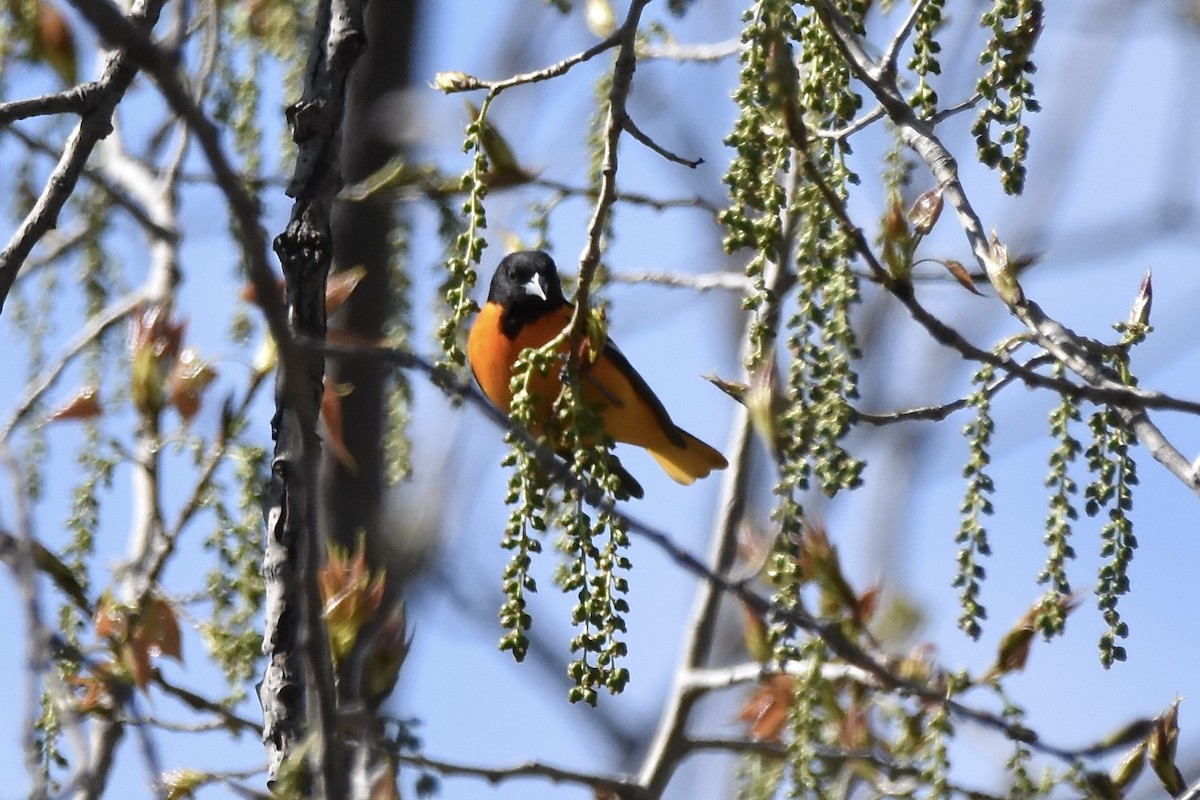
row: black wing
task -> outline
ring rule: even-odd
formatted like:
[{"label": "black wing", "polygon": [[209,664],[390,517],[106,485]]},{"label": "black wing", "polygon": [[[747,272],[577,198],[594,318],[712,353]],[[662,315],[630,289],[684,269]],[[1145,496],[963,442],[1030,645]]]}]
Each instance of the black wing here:
[{"label": "black wing", "polygon": [[606,338],[604,356],[612,361],[615,365],[627,378],[635,391],[650,408],[670,441],[678,447],[686,447],[686,441],[674,423],[660,400],[611,339]]}]

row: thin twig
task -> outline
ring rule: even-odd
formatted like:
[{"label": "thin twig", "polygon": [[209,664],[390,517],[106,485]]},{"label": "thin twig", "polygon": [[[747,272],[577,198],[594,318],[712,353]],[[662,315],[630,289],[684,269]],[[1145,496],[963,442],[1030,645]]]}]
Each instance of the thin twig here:
[{"label": "thin twig", "polygon": [[555,783],[585,786],[598,792],[603,791],[625,799],[642,796],[641,788],[633,778],[616,778],[606,775],[567,769],[536,761],[532,761],[505,767],[487,767],[457,763],[420,755],[400,753],[397,758],[400,762],[425,770],[436,772],[445,776],[467,776],[481,778],[495,785],[518,778],[543,778]]},{"label": "thin twig", "polygon": [[625,105],[631,89],[636,63],[637,31],[642,12],[650,0],[631,0],[623,25],[610,37],[618,47],[607,100],[608,108],[605,125],[599,189],[593,213],[587,227],[586,242],[580,258],[579,280],[575,301],[575,308],[566,335],[573,341],[577,340],[585,328],[589,309],[588,301],[595,272],[599,265],[601,252],[601,238],[616,200],[616,182],[618,163],[618,143],[628,117]]},{"label": "thin twig", "polygon": [[982,94],[977,92],[968,98],[956,104],[947,107],[938,111],[933,115],[932,120],[935,125],[939,124],[943,121],[964,111],[970,110],[976,106],[982,99]]},{"label": "thin twig", "polygon": [[[858,419],[871,425],[884,425],[907,421],[940,421],[957,411],[967,407],[970,403],[970,397],[963,397],[945,404],[912,408],[888,413],[872,413],[860,411],[855,412]],[[982,388],[984,396],[991,397],[995,395],[1003,388],[1019,379],[1015,372],[1006,372]],[[1040,364],[1051,360],[1048,355],[1041,354],[1023,365],[1025,369],[1031,369]]]},{"label": "thin twig", "polygon": [[[166,229],[155,222],[147,212],[146,208],[134,199],[120,186],[99,170],[91,167],[85,167],[81,173],[82,177],[102,190],[113,205],[127,212],[150,237],[175,242],[179,239],[178,231]],[[60,154],[45,142],[17,129],[9,131],[30,150],[56,159]],[[26,265],[31,260],[27,258]]]},{"label": "thin twig", "polygon": [[672,162],[694,169],[704,163],[704,158],[687,159],[667,149],[653,140],[650,136],[644,133],[627,114],[623,124],[624,129],[636,140],[665,159]]},{"label": "thin twig", "polygon": [[556,63],[541,69],[512,76],[501,80],[490,80],[480,79],[473,76],[460,76],[452,85],[441,87],[447,93],[453,93],[486,89],[495,94],[512,87],[540,82],[563,75],[576,65],[586,62],[620,44],[623,38],[622,31],[619,30],[604,40],[581,52],[563,59]]},{"label": "thin twig", "polygon": [[643,271],[641,272],[611,272],[606,275],[607,282],[633,284],[646,283],[671,288],[680,288],[703,292],[714,290],[722,290],[742,294],[750,294],[753,290],[751,283],[743,274],[736,272],[685,273],[660,271]]},{"label": "thin twig", "polygon": [[199,511],[203,508],[204,498],[210,487],[217,469],[223,464],[231,442],[231,432],[244,421],[252,402],[264,384],[265,373],[256,372],[237,407],[222,415],[222,428],[209,448],[189,496],[178,512],[174,524],[164,530],[153,558],[147,568],[147,581],[151,586],[158,580],[176,546],[182,532]]},{"label": "thin twig", "polygon": [[196,711],[211,714],[217,718],[223,728],[236,733],[248,733],[261,736],[263,726],[248,719],[241,717],[223,705],[213,701],[207,697],[175,684],[164,677],[159,670],[155,669],[152,674],[152,682],[162,691]]},{"label": "thin twig", "polygon": [[28,384],[24,394],[10,413],[9,417],[0,426],[0,442],[7,442],[20,422],[29,414],[47,391],[52,388],[69,364],[111,326],[121,321],[142,303],[145,298],[141,291],[135,291],[116,301],[90,319],[59,356],[45,368],[39,376]]},{"label": "thin twig", "polygon": [[818,138],[841,141],[867,127],[872,123],[885,117],[886,113],[881,105],[876,105],[870,111],[842,127],[834,130],[818,129],[812,131],[812,135]]},{"label": "thin twig", "polygon": [[[676,208],[695,208],[715,215],[721,211],[721,206],[699,197],[666,198],[660,199],[637,193],[617,190],[617,202],[649,207],[658,211]],[[569,197],[584,197],[594,201],[598,195],[593,187],[579,187],[540,177],[534,177],[530,185],[543,187]]]},{"label": "thin twig", "polygon": [[36,255],[32,255],[27,259],[18,273],[17,280],[21,280],[41,269],[58,263],[74,250],[90,239],[93,233],[92,227],[86,224],[67,232],[57,231],[46,236],[43,240],[44,247]]},{"label": "thin twig", "polygon": [[896,71],[896,65],[900,49],[911,33],[920,15],[928,4],[930,0],[915,0],[902,24],[890,41],[880,60],[880,69],[882,74],[888,76],[894,76]]},{"label": "thin twig", "polygon": [[743,737],[718,737],[712,736],[704,737],[690,736],[685,739],[687,751],[693,752],[706,750],[741,754],[750,754],[774,756],[780,758],[786,755],[787,750],[783,742],[776,739],[750,739]]},{"label": "thin twig", "polygon": [[740,53],[744,47],[739,37],[722,42],[701,44],[682,44],[672,41],[650,44],[640,47],[637,53],[639,60],[668,60],[678,62],[705,63],[716,63],[727,59]]}]

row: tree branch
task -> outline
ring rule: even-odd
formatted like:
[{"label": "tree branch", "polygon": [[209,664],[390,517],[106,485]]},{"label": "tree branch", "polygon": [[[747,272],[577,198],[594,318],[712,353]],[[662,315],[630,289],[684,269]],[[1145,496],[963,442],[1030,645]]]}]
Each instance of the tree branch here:
[{"label": "tree branch", "polygon": [[92,108],[98,95],[103,94],[106,88],[100,81],[81,84],[60,92],[0,103],[0,127],[7,127],[18,121],[34,117],[69,113],[78,114],[85,114]]},{"label": "tree branch", "polygon": [[[640,781],[654,798],[661,797],[677,767],[688,752],[686,729],[691,710],[699,696],[688,685],[690,674],[704,666],[710,653],[722,597],[728,592],[727,585],[717,581],[704,581],[698,589],[684,641],[674,684],[640,770]],[[730,469],[724,477],[719,505],[720,515],[716,521],[707,567],[697,564],[703,574],[726,576],[735,564],[738,531],[745,516],[755,436],[754,425],[745,406],[739,404],[734,423],[734,434],[727,450],[732,454]],[[777,336],[780,322],[780,306],[795,278],[786,256],[794,230],[793,204],[787,203],[780,226],[783,233],[777,258],[768,261],[763,279],[768,299],[758,314],[769,339]],[[752,345],[749,333],[743,335],[738,363],[745,363]],[[673,561],[682,558],[668,539],[651,537],[662,547],[666,546]]]},{"label": "tree branch", "polygon": [[514,779],[535,777],[546,779],[557,784],[580,785],[594,790],[598,793],[603,792],[622,798],[637,798],[643,796],[641,788],[632,778],[615,778],[605,775],[566,769],[541,762],[533,761],[506,767],[485,767],[452,762],[419,755],[400,753],[397,758],[402,763],[448,776],[468,776],[482,778],[493,784],[500,784]]},{"label": "tree branch", "polygon": [[[488,402],[473,385],[460,382],[452,371],[440,367],[408,350],[387,347],[369,348],[343,346],[308,340],[304,344],[332,357],[382,358],[400,367],[420,371],[436,386],[458,399],[465,400],[533,453],[553,480],[582,493],[586,500],[620,520],[624,528],[654,545],[676,566],[701,581],[702,587],[694,620],[703,621],[712,617],[708,609],[722,594],[737,599],[758,615],[777,614],[798,628],[820,638],[834,655],[843,660],[847,675],[878,690],[889,691],[927,703],[942,704],[961,719],[995,731],[1038,752],[1072,763],[1082,757],[1097,755],[1095,748],[1069,749],[1044,743],[1033,731],[993,713],[947,697],[944,686],[922,684],[893,670],[893,661],[886,656],[868,652],[847,637],[839,622],[827,622],[806,613],[773,608],[770,600],[749,589],[745,581],[727,577],[732,558],[728,536],[718,536],[713,543],[718,556],[713,563],[725,570],[714,569],[674,542],[668,534],[624,512],[565,469],[555,468],[556,455]],[[639,782],[655,798],[675,764],[669,757],[652,758],[649,754]],[[690,671],[706,654],[711,625],[693,623],[680,675]],[[678,745],[651,745],[650,754],[663,753],[676,758],[686,753],[686,737],[678,733]],[[723,490],[723,509],[744,502],[745,494],[728,479]],[[664,714],[662,729],[681,731],[687,713]],[[737,475],[740,452],[736,436],[731,474]],[[687,696],[688,677],[679,677],[679,690],[672,697]],[[737,514],[726,511],[723,520],[735,520]],[[691,699],[678,705],[681,712],[690,707]],[[701,683],[709,673],[699,673]]]},{"label": "tree branch", "polygon": [[[20,268],[36,243],[57,224],[58,215],[73,192],[88,159],[97,143],[111,132],[114,111],[137,73],[137,60],[118,50],[108,56],[101,79],[95,83],[93,106],[86,111],[68,139],[58,163],[52,172],[43,191],[0,255],[0,310],[2,310]],[[145,39],[145,31],[152,29],[166,0],[137,0],[125,24],[137,37]]]},{"label": "tree branch", "polygon": [[914,29],[917,20],[928,4],[929,0],[914,0],[903,22],[890,41],[880,60],[880,68],[881,74],[891,77],[895,75],[898,56],[900,50]]},{"label": "tree branch", "polygon": [[[926,163],[958,219],[976,259],[1009,311],[1032,333],[1037,344],[1091,387],[1079,393],[1096,402],[1113,405],[1138,435],[1153,443],[1150,453],[1192,491],[1200,497],[1200,477],[1186,458],[1166,440],[1159,429],[1151,422],[1145,412],[1149,408],[1170,408],[1195,414],[1200,412],[1200,403],[1171,400],[1158,393],[1147,393],[1112,379],[1110,371],[1093,358],[1089,341],[1047,315],[1036,302],[1027,298],[1009,268],[1003,246],[988,237],[958,178],[956,161],[934,133],[932,125],[918,118],[901,94],[886,66],[874,62],[829,0],[814,0],[813,7],[857,77],[870,89],[898,129],[904,141]],[[939,322],[917,305],[910,286],[893,280],[875,258],[861,231],[850,221],[841,202],[825,186],[824,193],[879,281],[903,302],[940,342],[952,344],[969,357],[1011,370],[1013,363],[997,363],[993,357],[967,344],[958,333]],[[1043,377],[1020,370],[1021,378],[1031,385],[1045,385]],[[814,179],[823,186],[819,174]]]},{"label": "tree branch", "polygon": [[744,46],[739,37],[722,42],[699,44],[682,44],[672,41],[655,43],[643,46],[638,51],[638,58],[644,60],[668,60],[678,62],[705,63],[716,63],[732,57],[740,53]]},{"label": "tree branch", "polygon": [[30,781],[30,797],[45,796],[47,787],[42,773],[37,721],[41,715],[40,691],[41,679],[49,663],[49,630],[42,620],[36,573],[35,548],[37,544],[34,536],[29,494],[25,486],[25,474],[10,451],[5,440],[0,439],[0,461],[12,484],[17,535],[12,537],[13,545],[11,557],[4,559],[14,573],[21,604],[20,609],[27,632],[25,638],[27,650],[22,697],[25,721],[22,729],[21,742],[25,765]]},{"label": "tree branch", "polygon": [[[255,295],[280,354],[276,422],[277,448],[267,516],[270,542],[263,565],[268,587],[266,638],[272,657],[259,693],[264,705],[264,735],[268,741],[269,781],[273,781],[284,758],[301,739],[310,719],[319,738],[317,777],[325,796],[340,796],[341,760],[334,754],[336,739],[333,715],[332,676],[315,595],[315,567],[320,550],[313,528],[316,466],[320,450],[316,430],[322,367],[319,357],[296,352],[288,319],[267,260],[265,235],[259,223],[259,206],[224,153],[217,128],[178,79],[173,58],[158,47],[108,0],[71,0],[105,38],[117,44],[154,79],[167,102],[191,130],[233,212]],[[307,205],[294,211],[288,238],[281,237],[291,316],[304,334],[324,334],[323,292],[328,263],[327,241],[322,246],[305,232],[304,218],[315,213],[315,232],[328,234],[328,210],[340,185],[336,165],[337,143],[346,78],[361,45],[361,7],[356,0],[329,0],[319,8],[304,97],[290,112],[293,136],[301,144],[290,191]],[[279,639],[281,618],[294,627]]]},{"label": "tree branch", "polygon": [[740,272],[685,273],[659,271],[609,273],[606,277],[611,283],[627,283],[631,284],[646,283],[672,288],[680,288],[703,292],[714,290],[722,290],[745,295],[752,291],[751,282]]},{"label": "tree branch", "polygon": [[639,128],[627,114],[622,127],[636,140],[668,161],[693,169],[704,163],[704,158],[687,159],[661,146]]},{"label": "tree branch", "polygon": [[145,300],[142,291],[135,291],[116,301],[90,319],[56,359],[48,365],[38,377],[27,385],[25,392],[5,421],[0,426],[0,442],[8,442],[17,426],[55,384],[69,364],[85,349],[91,345],[109,328],[124,319]]},{"label": "tree branch", "polygon": [[603,140],[604,148],[601,166],[600,186],[593,213],[587,227],[586,242],[580,258],[579,277],[574,310],[567,334],[573,342],[582,334],[587,320],[591,287],[601,254],[601,237],[616,199],[617,153],[621,131],[625,130],[628,117],[625,105],[629,94],[636,65],[637,30],[641,15],[649,0],[632,0],[622,26],[613,34],[619,47],[614,66],[610,90],[608,96],[608,109]]},{"label": "tree branch", "polygon": [[520,74],[501,80],[486,80],[455,73],[452,80],[438,81],[435,86],[447,93],[454,93],[484,89],[496,95],[506,89],[521,85],[536,83],[554,78],[566,73],[575,66],[585,62],[621,44],[624,39],[622,30],[618,30],[607,38],[587,49],[542,69]]},{"label": "tree branch", "polygon": [[[264,648],[269,660],[259,691],[264,713],[264,739],[268,755],[268,787],[276,781],[283,763],[305,739],[312,742],[308,764],[315,780],[317,796],[329,800],[344,797],[350,789],[348,753],[338,728],[335,680],[316,577],[325,552],[319,535],[318,484],[321,444],[317,430],[324,375],[324,360],[320,353],[307,350],[280,364],[276,390],[276,411],[272,424],[275,446],[266,514],[267,530],[263,567],[266,584]],[[342,186],[341,139],[350,72],[365,47],[364,0],[323,0],[318,4],[301,98],[288,109],[288,123],[298,150],[288,194],[295,199],[287,227],[274,241],[285,279],[289,328],[293,336],[324,338],[326,327],[325,289],[332,258],[331,209]]]}]

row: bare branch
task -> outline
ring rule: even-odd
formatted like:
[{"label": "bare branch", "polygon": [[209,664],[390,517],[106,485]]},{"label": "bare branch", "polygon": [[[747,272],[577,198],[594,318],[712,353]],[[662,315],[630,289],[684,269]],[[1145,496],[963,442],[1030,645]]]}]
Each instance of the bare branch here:
[{"label": "bare branch", "polygon": [[[145,207],[141,205],[119,185],[95,168],[85,167],[80,175],[102,190],[115,206],[125,211],[146,231],[147,235],[169,242],[178,242],[178,231],[164,228],[152,219]],[[10,133],[32,151],[55,157],[59,156],[58,152],[43,142],[14,127]],[[32,262],[33,258],[27,258],[18,275],[24,274],[28,265]]]},{"label": "bare branch", "polygon": [[419,755],[400,753],[398,757],[399,762],[448,776],[467,776],[483,778],[493,785],[520,778],[543,778],[557,784],[581,785],[599,791],[604,791],[623,798],[641,797],[643,793],[637,782],[630,778],[616,778],[601,774],[589,773],[557,767],[546,763],[533,761],[506,767],[485,767],[452,762]]},{"label": "bare branch", "polygon": [[[248,269],[248,277],[255,287],[255,299],[280,350],[281,362],[288,363],[292,358],[292,346],[283,304],[276,289],[276,277],[268,262],[266,236],[259,223],[260,211],[256,198],[246,190],[240,173],[225,155],[217,127],[194,101],[177,76],[174,60],[151,41],[132,16],[128,18],[109,0],[72,0],[73,5],[108,40],[120,46],[122,55],[150,75],[171,107],[189,126],[213,172],[216,183],[229,202]],[[0,297],[5,290],[2,281],[4,258],[0,253]]]},{"label": "bare branch", "polygon": [[1200,800],[1200,781],[1197,781],[1190,786],[1186,791],[1177,796],[1176,800]]},{"label": "bare branch", "polygon": [[623,39],[622,31],[618,31],[590,48],[542,69],[520,74],[501,80],[486,80],[464,75],[456,75],[453,82],[439,82],[435,85],[447,93],[453,93],[485,89],[496,95],[506,89],[516,86],[540,82],[563,75],[576,65],[588,61],[620,44]]},{"label": "bare branch", "polygon": [[[675,208],[695,208],[716,215],[722,209],[718,205],[699,197],[688,197],[659,199],[638,193],[617,191],[617,201],[631,205],[646,206],[659,211]],[[573,186],[541,177],[535,177],[530,184],[549,189],[565,196],[583,197],[593,200],[597,197],[595,189]]]},{"label": "bare branch", "polygon": [[736,272],[683,273],[660,271],[645,271],[643,272],[631,272],[609,273],[606,280],[613,283],[627,283],[631,284],[646,283],[672,288],[680,288],[703,292],[714,290],[722,290],[742,294],[749,294],[752,290],[750,282],[743,274]]},{"label": "bare branch", "polygon": [[213,701],[202,695],[172,683],[156,669],[153,673],[152,681],[160,690],[195,710],[210,714],[216,717],[222,727],[234,733],[247,733],[262,736],[262,725],[239,716],[221,704]]},{"label": "bare branch", "polygon": [[1132,429],[1140,441],[1157,461],[1195,493],[1200,496],[1200,471],[1176,448],[1168,441],[1163,433],[1150,419],[1144,410],[1134,410],[1126,407],[1116,406],[1117,412]]},{"label": "bare branch", "polygon": [[692,737],[686,738],[686,746],[689,752],[712,750],[734,753],[768,755],[779,757],[786,755],[786,746],[778,740],[750,739],[739,737]]},{"label": "bare branch", "polygon": [[642,13],[649,0],[631,0],[624,23],[611,37],[619,47],[614,66],[608,99],[608,109],[603,140],[604,151],[601,166],[600,188],[593,213],[587,227],[586,244],[580,257],[579,280],[575,302],[575,309],[570,323],[568,335],[573,341],[581,335],[587,320],[591,285],[600,260],[600,240],[616,198],[617,154],[620,135],[625,128],[628,117],[625,105],[629,94],[636,65],[637,30]]},{"label": "bare branch", "polygon": [[24,394],[5,421],[0,426],[0,442],[8,442],[16,427],[54,385],[67,367],[81,352],[96,342],[97,338],[113,325],[123,320],[145,300],[144,295],[138,290],[118,300],[92,318],[67,346],[61,354],[43,370],[42,374],[28,385]]},{"label": "bare branch", "polygon": [[866,128],[872,123],[884,117],[885,112],[882,106],[878,105],[865,114],[841,128],[834,130],[828,130],[818,129],[813,131],[812,135],[818,138],[829,139],[840,141]]},{"label": "bare branch", "polygon": [[97,96],[104,88],[99,82],[93,82],[79,85],[64,91],[32,98],[25,98],[0,104],[0,127],[11,126],[13,122],[34,117],[69,113],[84,114],[91,108]]},{"label": "bare branch", "polygon": [[[113,113],[137,73],[136,61],[123,52],[116,51],[109,55],[102,77],[96,84],[94,105],[85,113],[67,141],[62,154],[43,191],[0,255],[0,311],[22,265],[36,243],[50,230],[56,226],[58,216],[74,189],[89,157],[96,144],[111,132]],[[138,38],[145,38],[143,31],[149,30],[157,19],[165,0],[138,0],[125,23]]]},{"label": "bare branch", "polygon": [[[887,413],[873,413],[856,411],[857,418],[864,422],[875,425],[883,425],[906,421],[939,421],[968,406],[970,401],[970,397],[963,397],[945,404],[933,406],[925,406]],[[992,397],[1006,386],[1018,380],[1016,372],[1007,372],[982,388],[984,396]],[[1026,369],[1033,369],[1039,364],[1049,361],[1049,357],[1043,354],[1022,365]]]},{"label": "bare branch", "polygon": [[624,129],[636,140],[667,160],[693,169],[704,163],[704,158],[687,159],[661,146],[639,128],[627,114],[623,124]]},{"label": "bare branch", "polygon": [[[777,667],[750,662],[726,667],[688,670],[680,684],[686,692],[704,693],[762,681],[781,672]],[[851,665],[827,663],[821,665],[821,675],[829,681],[848,679],[864,684],[872,684],[873,680],[868,673]],[[806,660],[789,661],[783,668],[783,672],[790,675],[801,675],[812,667]]]},{"label": "bare branch", "polygon": [[[675,769],[688,752],[686,730],[691,711],[700,695],[688,685],[690,675],[704,666],[709,656],[717,623],[721,600],[732,583],[704,580],[698,589],[683,645],[674,685],[640,768],[640,781],[654,797],[660,797],[665,790]],[[749,493],[750,467],[756,434],[746,406],[739,404],[733,426],[733,435],[729,447],[731,465],[723,480],[719,506],[720,514],[714,525],[707,566],[696,564],[703,574],[727,576],[735,564],[738,531],[746,514],[746,499]],[[771,337],[776,337],[780,320],[779,306],[795,278],[788,259],[781,257],[768,261],[763,279],[769,289],[767,302],[759,315]],[[781,228],[785,231],[781,249],[790,246],[794,217],[789,202]],[[750,352],[751,340],[744,334],[738,360],[743,363]],[[665,536],[655,542],[670,553],[674,546]],[[683,553],[673,553],[670,558],[683,566]],[[683,567],[694,573],[694,567]]]},{"label": "bare branch", "polygon": [[881,71],[883,75],[894,76],[899,52],[914,28],[917,20],[928,4],[929,0],[914,0],[902,24],[892,38],[880,59]]},{"label": "bare branch", "polygon": [[681,44],[671,41],[646,45],[638,49],[638,58],[645,60],[667,60],[679,62],[706,63],[714,63],[725,60],[740,53],[744,46],[739,37],[722,42],[703,44]]}]

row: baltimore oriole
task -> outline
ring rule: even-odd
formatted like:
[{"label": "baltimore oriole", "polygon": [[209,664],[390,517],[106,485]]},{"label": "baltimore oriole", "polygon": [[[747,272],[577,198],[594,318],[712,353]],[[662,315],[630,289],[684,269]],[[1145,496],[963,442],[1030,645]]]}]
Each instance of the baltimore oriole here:
[{"label": "baltimore oriole", "polygon": [[[512,396],[510,385],[513,365],[523,349],[543,346],[565,329],[574,309],[564,296],[556,267],[550,256],[540,250],[510,253],[499,264],[491,282],[488,297],[469,333],[467,351],[474,378],[487,398],[502,411],[509,412]],[[582,358],[580,384],[583,400],[598,412],[605,435],[616,441],[644,447],[674,481],[687,485],[729,464],[717,450],[676,426],[658,398],[610,339],[606,339],[600,356]],[[562,369],[552,369],[545,375],[533,375],[530,385],[538,420],[548,420],[562,386]],[[613,466],[621,478],[622,488],[634,497],[643,497],[642,487],[618,463]],[[565,339],[559,353],[566,355],[569,345]]]}]

